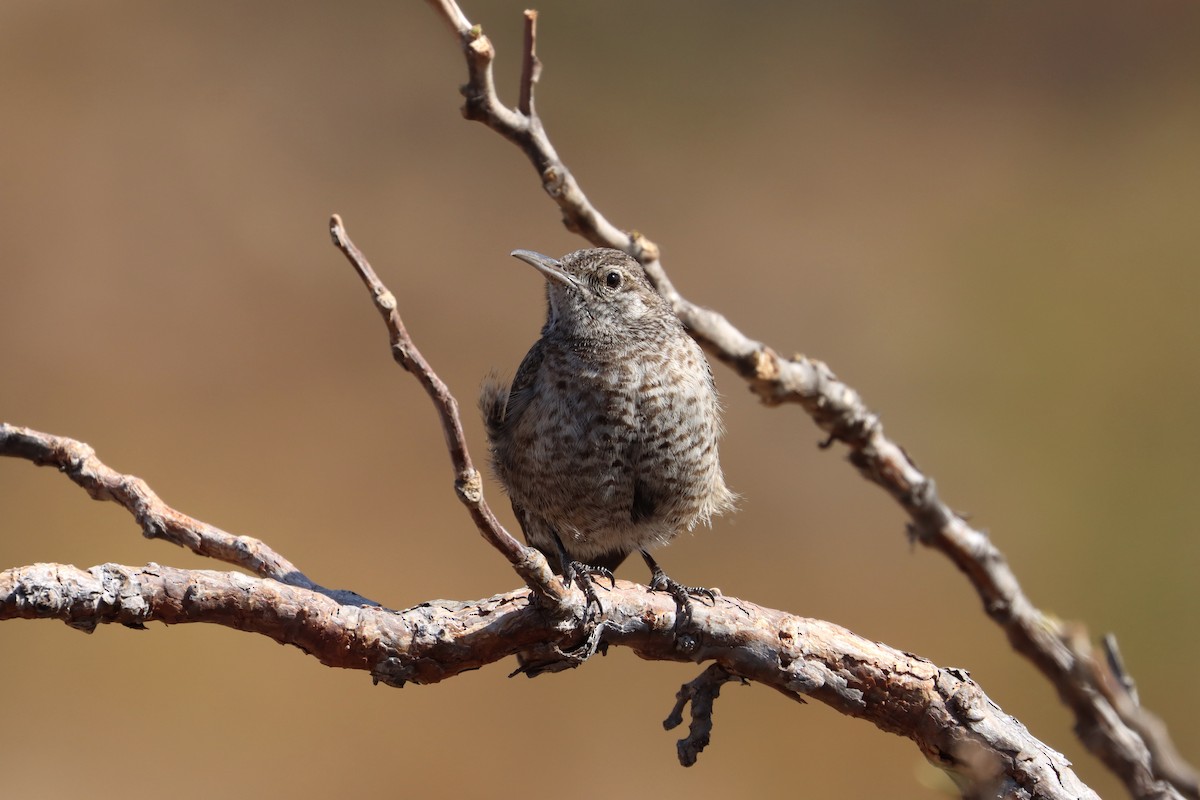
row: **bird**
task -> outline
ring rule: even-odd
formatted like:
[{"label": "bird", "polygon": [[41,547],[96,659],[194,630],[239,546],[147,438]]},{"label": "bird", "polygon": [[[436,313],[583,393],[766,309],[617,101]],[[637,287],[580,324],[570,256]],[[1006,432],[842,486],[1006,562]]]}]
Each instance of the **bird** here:
[{"label": "bird", "polygon": [[691,594],[714,598],[712,590],[677,583],[666,575],[649,551],[733,508],[736,498],[726,485],[717,448],[723,432],[721,405],[707,358],[635,259],[615,248],[578,249],[558,259],[528,250],[514,250],[511,255],[537,269],[546,280],[546,323],[509,384],[492,372],[481,386],[479,403],[487,434],[493,472],[504,489],[528,544],[542,552],[568,585],[576,579],[591,602],[600,605],[592,585],[597,575],[615,583],[612,573],[633,552],[639,553],[651,571],[650,589],[671,592],[683,612]]}]

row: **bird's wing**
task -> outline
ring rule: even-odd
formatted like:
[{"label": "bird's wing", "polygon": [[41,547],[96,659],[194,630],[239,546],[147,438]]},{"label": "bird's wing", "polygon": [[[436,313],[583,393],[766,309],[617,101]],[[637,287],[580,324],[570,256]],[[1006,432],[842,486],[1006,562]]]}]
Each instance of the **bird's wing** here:
[{"label": "bird's wing", "polygon": [[544,347],[540,340],[528,352],[519,366],[510,388],[506,407],[503,416],[506,421],[518,418],[523,414],[529,403],[534,382],[544,359]]}]

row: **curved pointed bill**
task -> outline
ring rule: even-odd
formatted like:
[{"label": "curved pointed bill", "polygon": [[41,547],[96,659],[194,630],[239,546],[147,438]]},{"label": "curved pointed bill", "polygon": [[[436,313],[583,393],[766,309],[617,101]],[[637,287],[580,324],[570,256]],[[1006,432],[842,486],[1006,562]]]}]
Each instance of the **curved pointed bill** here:
[{"label": "curved pointed bill", "polygon": [[578,285],[577,280],[563,269],[558,260],[533,251],[518,249],[509,254],[533,266],[549,280],[555,281],[573,287]]}]

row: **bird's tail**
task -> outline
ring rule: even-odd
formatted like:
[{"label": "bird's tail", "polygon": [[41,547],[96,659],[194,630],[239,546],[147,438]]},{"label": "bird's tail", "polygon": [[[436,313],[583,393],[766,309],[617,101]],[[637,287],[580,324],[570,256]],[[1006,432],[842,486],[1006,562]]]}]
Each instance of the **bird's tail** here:
[{"label": "bird's tail", "polygon": [[496,373],[491,371],[483,380],[480,388],[479,401],[479,406],[488,435],[490,440],[500,431],[503,425],[509,396],[509,384]]}]

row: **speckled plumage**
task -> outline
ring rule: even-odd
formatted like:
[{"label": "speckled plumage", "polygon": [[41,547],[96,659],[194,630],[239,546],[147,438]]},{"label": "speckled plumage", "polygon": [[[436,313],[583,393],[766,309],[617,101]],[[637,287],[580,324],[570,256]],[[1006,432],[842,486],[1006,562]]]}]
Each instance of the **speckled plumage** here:
[{"label": "speckled plumage", "polygon": [[733,494],[726,488],[718,457],[718,440],[722,431],[719,402],[709,366],[701,350],[645,276],[641,266],[625,253],[608,248],[573,251],[558,261],[522,250],[512,253],[539,269],[547,279],[548,317],[541,336],[523,360],[510,387],[493,377],[484,383],[480,399],[496,476],[506,489],[528,542],[544,552],[558,570],[557,533],[571,560],[612,570],[629,554],[667,544],[677,534],[732,508]]}]

